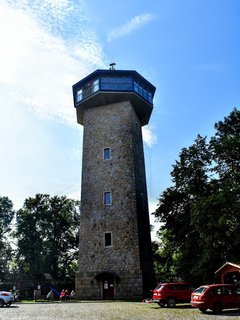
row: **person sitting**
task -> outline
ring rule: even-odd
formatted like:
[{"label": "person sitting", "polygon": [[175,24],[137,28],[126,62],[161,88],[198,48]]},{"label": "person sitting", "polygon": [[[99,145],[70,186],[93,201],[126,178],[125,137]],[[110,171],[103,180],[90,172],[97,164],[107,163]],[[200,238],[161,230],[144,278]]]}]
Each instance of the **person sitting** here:
[{"label": "person sitting", "polygon": [[67,290],[65,290],[65,296],[64,297],[66,301],[70,299],[69,291]]},{"label": "person sitting", "polygon": [[65,301],[65,290],[63,289],[60,294],[60,298],[59,296],[60,301]]},{"label": "person sitting", "polygon": [[54,295],[53,290],[50,290],[47,295],[47,300],[52,301],[54,300]]},{"label": "person sitting", "polygon": [[72,290],[70,294],[70,300],[74,300],[76,294],[74,290]]}]

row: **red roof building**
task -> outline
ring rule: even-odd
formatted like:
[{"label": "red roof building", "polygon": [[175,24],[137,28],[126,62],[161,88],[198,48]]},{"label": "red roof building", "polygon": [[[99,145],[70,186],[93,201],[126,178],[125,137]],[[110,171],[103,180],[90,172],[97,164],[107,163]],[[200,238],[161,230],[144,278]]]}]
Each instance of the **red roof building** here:
[{"label": "red roof building", "polygon": [[217,275],[220,279],[220,283],[227,283],[240,284],[240,264],[236,264],[228,262],[225,263],[225,264],[220,267],[216,272],[215,270],[216,277]]}]

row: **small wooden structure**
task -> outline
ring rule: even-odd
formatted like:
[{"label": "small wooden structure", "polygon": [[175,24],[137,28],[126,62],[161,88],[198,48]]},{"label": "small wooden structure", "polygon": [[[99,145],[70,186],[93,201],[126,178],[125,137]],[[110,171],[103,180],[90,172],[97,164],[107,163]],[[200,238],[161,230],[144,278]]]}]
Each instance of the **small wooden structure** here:
[{"label": "small wooden structure", "polygon": [[215,273],[220,279],[220,282],[223,283],[227,283],[240,284],[240,264],[230,263],[231,262],[227,262],[219,268]]}]

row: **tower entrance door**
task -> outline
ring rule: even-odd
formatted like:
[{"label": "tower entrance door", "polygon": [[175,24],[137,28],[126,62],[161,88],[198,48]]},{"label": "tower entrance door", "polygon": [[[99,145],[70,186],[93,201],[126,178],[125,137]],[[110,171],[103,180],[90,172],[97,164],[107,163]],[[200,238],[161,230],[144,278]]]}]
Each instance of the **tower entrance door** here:
[{"label": "tower entrance door", "polygon": [[113,300],[114,298],[114,278],[112,276],[108,275],[108,276],[103,278],[102,282],[103,290],[103,299],[106,300]]},{"label": "tower entrance door", "polygon": [[117,285],[119,281],[120,280],[118,275],[113,272],[101,272],[96,275],[95,278],[98,282],[101,287],[101,298],[105,300],[112,300],[116,298],[117,294]]}]

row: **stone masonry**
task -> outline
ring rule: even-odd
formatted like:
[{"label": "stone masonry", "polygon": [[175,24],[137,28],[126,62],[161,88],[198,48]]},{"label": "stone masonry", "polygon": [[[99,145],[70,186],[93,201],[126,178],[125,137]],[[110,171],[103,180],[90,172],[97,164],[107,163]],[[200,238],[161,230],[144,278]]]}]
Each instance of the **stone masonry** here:
[{"label": "stone masonry", "polygon": [[[152,265],[150,231],[147,195],[141,125],[130,102],[130,100],[109,105],[104,105],[84,110],[84,126],[82,172],[81,206],[78,271],[76,275],[76,291],[81,299],[102,299],[102,280],[97,277],[98,274],[105,273],[114,274],[114,299],[125,299],[142,298],[144,286],[151,285],[152,271]],[[104,247],[104,232],[112,232],[112,246]],[[111,192],[112,198],[112,205],[104,206],[103,197],[105,191]],[[111,148],[111,160],[103,160],[103,148]]]}]

